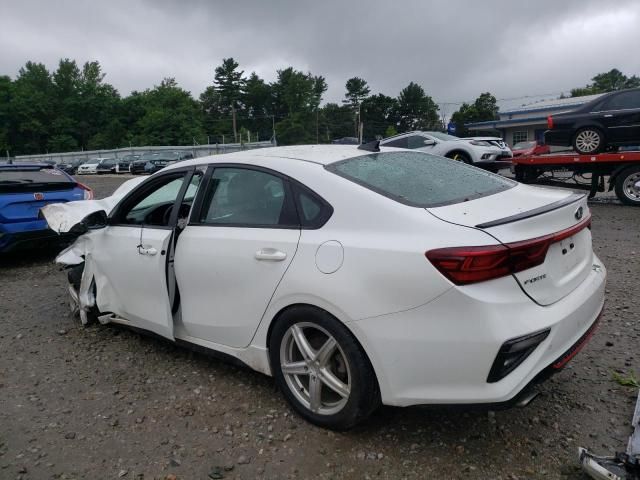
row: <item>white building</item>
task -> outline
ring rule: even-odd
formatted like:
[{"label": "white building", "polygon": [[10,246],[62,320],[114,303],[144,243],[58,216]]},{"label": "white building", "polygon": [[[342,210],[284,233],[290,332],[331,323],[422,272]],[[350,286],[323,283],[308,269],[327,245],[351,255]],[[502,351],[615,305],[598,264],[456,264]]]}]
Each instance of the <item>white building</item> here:
[{"label": "white building", "polygon": [[547,128],[547,116],[574,109],[600,96],[601,94],[587,96],[545,100],[499,112],[499,120],[480,122],[465,124],[466,128],[474,132],[499,132],[501,137],[511,146],[523,141],[537,140],[541,144],[544,139],[544,132]]}]

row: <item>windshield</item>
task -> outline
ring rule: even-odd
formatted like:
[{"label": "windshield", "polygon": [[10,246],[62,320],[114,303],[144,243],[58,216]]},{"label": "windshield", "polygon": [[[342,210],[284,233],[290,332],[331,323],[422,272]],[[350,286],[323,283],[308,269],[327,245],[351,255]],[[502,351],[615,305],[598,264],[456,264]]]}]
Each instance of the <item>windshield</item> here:
[{"label": "windshield", "polygon": [[159,153],[144,153],[140,158],[140,160],[142,160],[146,161],[158,158]]},{"label": "windshield", "polygon": [[431,132],[424,132],[427,134],[439,140],[446,141],[452,141],[459,140],[459,137],[454,136],[440,132],[433,132],[429,131]]},{"label": "windshield", "polygon": [[98,158],[94,158],[96,159],[91,159],[85,162],[84,164],[97,164],[102,160]]},{"label": "windshield", "polygon": [[530,148],[535,147],[536,143],[535,141],[529,141],[525,142],[520,142],[515,144],[513,148],[514,149],[526,149]]},{"label": "windshield", "polygon": [[407,151],[377,153],[352,158],[326,165],[326,169],[380,194],[404,204],[419,207],[433,207],[452,204],[490,195],[515,187],[516,182],[457,161],[420,152]]}]

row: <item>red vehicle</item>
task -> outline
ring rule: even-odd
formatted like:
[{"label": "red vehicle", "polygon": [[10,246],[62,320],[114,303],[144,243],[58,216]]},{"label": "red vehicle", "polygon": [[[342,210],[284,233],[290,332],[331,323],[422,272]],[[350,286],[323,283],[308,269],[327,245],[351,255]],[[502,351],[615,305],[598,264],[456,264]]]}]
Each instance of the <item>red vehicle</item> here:
[{"label": "red vehicle", "polygon": [[626,151],[614,153],[603,153],[591,155],[583,155],[575,153],[552,154],[529,156],[521,155],[516,157],[514,152],[512,172],[515,173],[516,180],[522,182],[589,190],[589,199],[599,192],[615,190],[615,194],[621,202],[627,205],[640,206],[640,151]]},{"label": "red vehicle", "polygon": [[550,147],[547,145],[541,144],[536,141],[523,141],[515,144],[511,149],[514,157],[521,156],[527,156],[549,154],[550,152]]}]

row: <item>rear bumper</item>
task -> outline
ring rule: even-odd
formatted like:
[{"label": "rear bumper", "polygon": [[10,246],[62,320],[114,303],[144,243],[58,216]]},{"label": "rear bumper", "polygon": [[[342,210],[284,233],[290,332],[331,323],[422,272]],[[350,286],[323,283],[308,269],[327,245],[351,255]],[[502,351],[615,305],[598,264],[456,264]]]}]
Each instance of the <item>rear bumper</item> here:
[{"label": "rear bumper", "polygon": [[569,146],[572,144],[573,134],[573,130],[565,129],[554,129],[545,131],[544,136],[544,142],[546,145],[563,146]]},{"label": "rear bumper", "polygon": [[68,244],[77,237],[77,235],[67,234],[59,234],[48,228],[43,229],[19,232],[6,233],[0,232],[0,253],[8,253],[13,251],[33,248],[45,246],[62,246]]},{"label": "rear bumper", "polygon": [[[590,337],[589,333],[603,307],[606,271],[595,255],[592,263],[600,267],[593,269],[583,283],[561,300],[545,307],[536,304],[521,292],[514,294],[512,276],[468,286],[452,288],[426,305],[407,311],[347,323],[368,354],[378,377],[383,403],[390,405],[406,406],[420,404],[492,404],[510,402],[528,386],[564,366],[560,361],[566,358],[568,351],[573,356]],[[549,328],[549,334],[517,368],[497,382],[488,383],[487,378],[501,346],[509,340],[534,333]]]}]

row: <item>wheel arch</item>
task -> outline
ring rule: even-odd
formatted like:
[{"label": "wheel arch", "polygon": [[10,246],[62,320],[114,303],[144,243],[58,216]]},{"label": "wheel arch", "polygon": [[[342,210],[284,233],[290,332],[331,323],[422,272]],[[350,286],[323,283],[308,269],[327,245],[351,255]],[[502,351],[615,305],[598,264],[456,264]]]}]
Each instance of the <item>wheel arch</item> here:
[{"label": "wheel arch", "polygon": [[582,121],[576,122],[571,135],[571,141],[573,142],[578,131],[584,128],[595,128],[601,132],[606,143],[608,140],[607,130],[604,125],[598,122],[591,120],[584,120]]},{"label": "wheel arch", "polygon": [[448,158],[453,158],[453,154],[454,155],[458,153],[461,153],[467,157],[472,164],[474,160],[472,153],[467,150],[466,150],[461,147],[457,147],[447,152],[444,156]]},{"label": "wheel arch", "polygon": [[617,166],[614,169],[609,176],[609,184],[608,191],[612,191],[613,190],[619,174],[623,171],[629,167],[634,165],[633,163],[629,162],[628,163],[624,163]]},{"label": "wheel arch", "polygon": [[350,321],[345,321],[333,313],[328,309],[319,306],[312,303],[302,302],[297,303],[292,303],[281,308],[273,315],[267,329],[265,339],[265,347],[269,363],[271,366],[271,359],[269,349],[270,342],[273,329],[280,317],[286,312],[297,307],[309,307],[330,315],[343,325],[351,334],[366,357],[374,372],[378,386],[379,393],[387,386],[382,384],[385,377],[381,375],[381,368],[374,352],[370,352],[366,347],[366,342],[350,324]]}]

